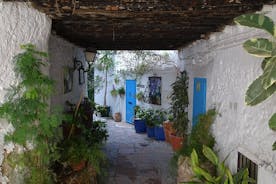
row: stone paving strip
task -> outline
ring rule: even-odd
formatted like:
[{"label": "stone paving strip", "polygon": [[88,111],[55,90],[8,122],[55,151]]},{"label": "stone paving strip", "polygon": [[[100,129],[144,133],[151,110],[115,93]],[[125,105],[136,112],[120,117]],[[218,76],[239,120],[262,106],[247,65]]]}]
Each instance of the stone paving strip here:
[{"label": "stone paving strip", "polygon": [[148,138],[146,134],[139,134],[135,133],[134,126],[130,124],[121,122],[115,122],[111,119],[107,119],[107,124],[109,135],[108,141],[106,143],[104,149],[107,155],[109,161],[108,178],[107,184],[176,184],[176,179],[172,175],[170,171],[170,160],[173,156],[173,152],[170,145],[163,141],[158,141]]}]

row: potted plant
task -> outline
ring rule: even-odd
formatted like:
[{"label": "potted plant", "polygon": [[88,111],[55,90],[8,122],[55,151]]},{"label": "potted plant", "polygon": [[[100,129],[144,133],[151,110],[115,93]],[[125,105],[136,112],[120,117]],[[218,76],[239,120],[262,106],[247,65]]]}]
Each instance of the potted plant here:
[{"label": "potted plant", "polygon": [[136,99],[139,101],[144,101],[144,97],[145,99],[143,92],[142,93],[141,91],[136,94]]},{"label": "potted plant", "polygon": [[170,95],[171,101],[171,110],[174,118],[173,121],[173,129],[176,131],[171,134],[170,135],[170,141],[172,146],[175,151],[180,149],[186,136],[189,122],[187,109],[189,104],[188,93],[188,76],[185,70],[178,75],[176,81],[171,85],[172,89],[172,94]]},{"label": "potted plant", "polygon": [[146,122],[146,124],[147,136],[151,138],[155,137],[154,132],[155,122],[153,118],[154,114],[154,110],[152,109],[148,109],[146,110],[145,110],[144,114],[144,118]]},{"label": "potted plant", "polygon": [[108,117],[110,112],[110,107],[109,106],[105,106],[97,105],[96,108],[97,115],[100,115],[102,117]]},{"label": "potted plant", "polygon": [[96,66],[98,70],[103,71],[105,76],[104,79],[104,101],[103,106],[106,110],[106,113],[104,117],[108,117],[108,116],[110,112],[110,106],[107,106],[106,100],[107,98],[107,94],[108,76],[108,72],[112,69],[114,68],[113,53],[112,51],[102,51],[101,53],[100,51],[100,56],[99,58],[96,62]]},{"label": "potted plant", "polygon": [[162,110],[156,110],[154,113],[154,125],[155,123],[154,131],[154,135],[156,140],[159,140],[164,141],[165,139],[164,129],[162,125],[163,121],[164,122],[166,118],[166,112]]},{"label": "potted plant", "polygon": [[118,95],[118,91],[113,87],[113,88],[110,92],[110,94],[114,97],[116,97]]},{"label": "potted plant", "polygon": [[125,96],[125,91],[124,87],[120,87],[117,91],[118,91],[118,93],[120,96],[121,98],[124,94]]},{"label": "potted plant", "polygon": [[[120,112],[118,112],[114,113],[114,118],[115,122],[120,122],[121,120],[121,114],[120,110],[118,111]],[[116,94],[120,94],[119,95],[121,98],[124,94],[125,96],[125,91],[124,87],[120,87],[120,88],[116,90]],[[121,108],[120,107],[122,106],[120,105],[119,104],[119,109]],[[121,99],[122,98],[118,99],[121,100]]]},{"label": "potted plant", "polygon": [[135,114],[134,125],[136,133],[145,133],[146,131],[146,120],[144,119],[145,117],[145,110],[144,110],[139,106],[135,106]]},{"label": "potted plant", "polygon": [[[59,161],[65,166],[69,166],[72,170],[77,171],[81,170],[87,165],[92,165],[94,169],[98,172],[100,168],[100,162],[104,162],[104,155],[100,148],[101,143],[106,140],[108,136],[105,122],[99,121],[94,121],[88,128],[85,123],[80,119],[74,123],[80,130],[80,132],[76,134],[74,133],[69,134],[69,136],[64,138],[59,144],[60,153],[61,157],[60,156]],[[70,132],[74,132],[73,128]]]},{"label": "potted plant", "polygon": [[176,132],[174,131],[172,126],[173,124],[173,119],[174,119],[172,114],[170,114],[167,116],[167,120],[163,122],[163,126],[165,135],[165,139],[169,144],[170,142],[170,134],[172,134]]}]

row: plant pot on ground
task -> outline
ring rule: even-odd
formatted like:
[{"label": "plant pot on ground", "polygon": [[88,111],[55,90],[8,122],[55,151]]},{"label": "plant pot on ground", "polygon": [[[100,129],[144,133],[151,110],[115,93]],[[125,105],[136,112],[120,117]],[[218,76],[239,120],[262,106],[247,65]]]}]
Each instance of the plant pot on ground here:
[{"label": "plant pot on ground", "polygon": [[136,133],[145,133],[147,129],[146,128],[145,112],[145,110],[141,108],[139,107],[141,106],[135,106],[135,114],[134,125]]},{"label": "plant pot on ground", "polygon": [[113,117],[114,121],[117,122],[121,122],[121,113],[120,112],[116,112]]},{"label": "plant pot on ground", "polygon": [[166,118],[167,113],[165,111],[161,110],[155,110],[154,113],[153,119],[155,127],[154,126],[154,131],[155,139],[157,140],[164,141],[165,139],[164,129],[162,125],[162,122],[164,122]]},{"label": "plant pot on ground", "polygon": [[163,126],[155,126],[154,129],[154,135],[156,140],[163,141],[165,140],[165,136]]},{"label": "plant pot on ground", "polygon": [[152,109],[146,109],[148,110],[144,110],[144,113],[143,118],[145,119],[146,123],[147,136],[151,138],[154,138],[155,134],[154,136],[154,132],[155,122],[153,116],[154,118],[154,110]]},{"label": "plant pot on ground", "polygon": [[110,111],[110,106],[105,106],[97,105],[96,108],[97,113],[100,113],[101,117],[109,117]]},{"label": "plant pot on ground", "polygon": [[170,136],[171,134],[175,134],[175,130],[173,128],[173,122],[168,120],[166,121],[165,122],[164,120],[163,125],[165,136],[165,138],[166,142],[170,143]]},{"label": "plant pot on ground", "polygon": [[172,92],[170,96],[171,102],[171,111],[174,118],[173,119],[173,128],[175,132],[171,134],[170,139],[174,150],[176,151],[181,148],[181,144],[182,146],[186,136],[189,122],[188,115],[188,107],[189,103],[188,94],[188,76],[185,70],[178,75],[176,81],[171,85],[172,89]]}]

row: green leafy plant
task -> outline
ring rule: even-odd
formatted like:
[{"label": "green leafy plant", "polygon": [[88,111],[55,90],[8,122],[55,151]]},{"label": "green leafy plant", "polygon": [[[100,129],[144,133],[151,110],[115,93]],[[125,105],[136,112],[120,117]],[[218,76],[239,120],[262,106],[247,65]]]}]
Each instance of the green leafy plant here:
[{"label": "green leafy plant", "polygon": [[143,118],[146,122],[146,125],[149,127],[153,127],[155,126],[154,115],[154,110],[152,109],[146,109],[142,111],[143,115],[142,113],[142,120]]},{"label": "green leafy plant", "polygon": [[136,96],[137,100],[140,101],[144,101],[145,97],[143,91],[142,93],[141,91],[137,93]]},{"label": "green leafy plant", "polygon": [[101,151],[101,147],[102,142],[107,140],[108,134],[106,128],[106,123],[101,121],[94,121],[90,127],[85,126],[84,121],[76,126],[79,128],[78,134],[72,134],[72,136],[66,138],[59,143],[59,147],[61,151],[61,155],[60,162],[64,164],[68,165],[82,161],[84,161],[88,164],[92,165],[96,172],[100,175],[101,169],[101,165],[105,160],[105,154]]},{"label": "green leafy plant", "polygon": [[114,87],[110,92],[112,96],[116,97],[118,94],[118,92]]},{"label": "green leafy plant", "polygon": [[115,84],[119,84],[120,82],[120,77],[117,73],[114,77],[114,82]]},{"label": "green leafy plant", "polygon": [[195,179],[193,181],[187,182],[183,182],[183,184],[243,184],[254,183],[254,180],[249,177],[249,174],[248,169],[243,169],[241,170],[237,173],[233,175],[228,167],[224,164],[225,160],[223,162],[219,162],[219,158],[217,156],[212,150],[212,149],[204,145],[203,144],[203,149],[202,151],[205,157],[215,166],[216,170],[216,174],[212,175],[209,171],[202,168],[200,164],[197,152],[194,149],[191,154],[191,163],[192,169],[195,175]]},{"label": "green leafy plant", "polygon": [[125,95],[125,91],[124,87],[120,87],[117,91],[120,96],[121,96]]},{"label": "green leafy plant", "polygon": [[[47,76],[41,72],[40,68],[46,65],[42,58],[48,57],[46,53],[36,50],[34,45],[30,44],[20,46],[25,51],[14,57],[15,71],[20,81],[17,85],[10,88],[5,103],[0,106],[0,117],[5,119],[13,125],[14,131],[8,134],[5,138],[6,141],[10,141],[23,147],[24,149],[23,153],[14,154],[15,159],[9,159],[12,160],[16,160],[17,163],[12,163],[12,165],[19,164],[24,171],[28,171],[24,174],[26,183],[52,183],[54,174],[50,169],[50,164],[59,158],[57,143],[59,139],[58,128],[61,122],[61,116],[49,112],[48,100],[54,88],[54,82]],[[31,148],[27,145],[30,143],[32,144]]]},{"label": "green leafy plant", "polygon": [[163,110],[155,110],[153,116],[152,115],[152,120],[155,126],[161,126],[164,121],[167,120],[167,112]]},{"label": "green leafy plant", "polygon": [[96,112],[100,113],[101,115],[102,116],[107,117],[108,115],[108,108],[105,106],[100,105],[96,105]]},{"label": "green leafy plant", "polygon": [[[245,100],[246,104],[251,106],[256,105],[262,102],[274,94],[276,90],[276,44],[275,40],[276,36],[276,27],[272,19],[262,14],[246,14],[238,17],[233,20],[238,24],[245,26],[261,29],[269,33],[273,36],[274,40],[270,40],[265,38],[253,38],[247,41],[243,45],[244,49],[250,54],[257,57],[263,58],[261,66],[263,70],[263,74],[256,79],[248,88],[246,94]],[[269,122],[269,126],[272,130],[276,131],[276,112],[270,119]],[[276,140],[273,145],[273,150],[276,150]]]},{"label": "green leafy plant", "polygon": [[102,105],[106,106],[107,91],[108,79],[108,72],[112,69],[114,68],[114,64],[113,57],[114,52],[112,51],[101,51],[99,57],[96,61],[96,65],[99,70],[104,72],[105,76],[104,81],[105,81],[104,86],[104,104]]},{"label": "green leafy plant", "polygon": [[204,145],[213,148],[213,147],[215,143],[215,139],[211,132],[211,127],[214,122],[217,113],[216,113],[215,109],[209,109],[206,114],[204,114],[200,115],[198,119],[198,123],[193,127],[190,135],[189,136],[188,141],[185,142],[182,149],[180,150],[180,154],[184,154],[185,156],[189,156],[192,152],[194,150],[196,151],[198,155],[200,160],[205,161],[206,161],[206,156],[205,158],[202,152],[203,146]]},{"label": "green leafy plant", "polygon": [[171,85],[172,89],[172,94],[170,95],[171,101],[171,111],[173,114],[174,119],[173,122],[173,127],[175,130],[177,135],[182,137],[186,137],[189,122],[187,109],[189,104],[188,93],[188,76],[186,72],[187,71],[182,71],[177,77],[176,81]]}]

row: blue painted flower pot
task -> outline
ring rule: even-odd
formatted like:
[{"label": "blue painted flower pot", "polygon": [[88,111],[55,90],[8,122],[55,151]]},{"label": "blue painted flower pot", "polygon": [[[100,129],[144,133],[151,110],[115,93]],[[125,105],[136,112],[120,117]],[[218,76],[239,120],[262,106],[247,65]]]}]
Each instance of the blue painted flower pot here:
[{"label": "blue painted flower pot", "polygon": [[146,131],[146,125],[145,120],[139,119],[135,119],[134,122],[135,129],[136,133],[145,133]]},{"label": "blue painted flower pot", "polygon": [[154,127],[147,127],[147,133],[148,137],[153,138],[155,137],[154,131]]},{"label": "blue painted flower pot", "polygon": [[157,140],[164,141],[165,140],[165,136],[163,127],[157,126],[154,127],[154,133],[156,141]]}]

